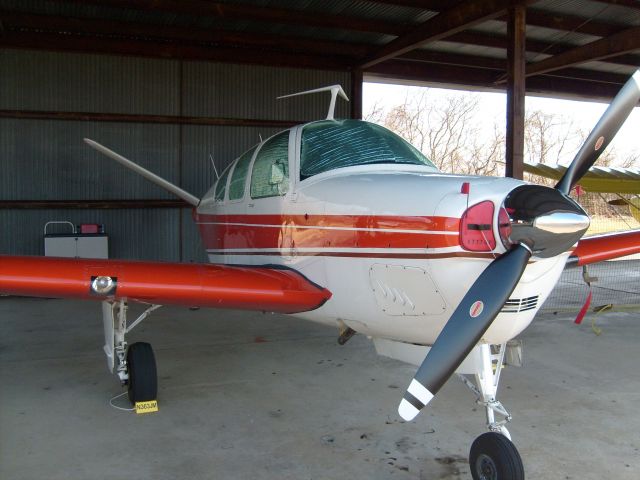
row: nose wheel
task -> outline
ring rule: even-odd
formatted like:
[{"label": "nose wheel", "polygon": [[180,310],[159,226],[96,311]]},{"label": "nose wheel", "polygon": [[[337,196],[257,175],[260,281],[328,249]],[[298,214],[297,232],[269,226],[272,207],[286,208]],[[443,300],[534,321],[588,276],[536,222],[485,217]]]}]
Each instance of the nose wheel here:
[{"label": "nose wheel", "polygon": [[514,444],[505,436],[496,432],[488,432],[479,436],[473,443],[470,452],[469,460],[472,476],[474,480],[524,480],[524,469],[521,457]]},{"label": "nose wheel", "polygon": [[141,342],[136,342],[129,346],[127,352],[128,384],[128,395],[130,402],[134,405],[138,402],[150,401],[157,399],[157,374],[155,358],[152,347],[149,343]]}]

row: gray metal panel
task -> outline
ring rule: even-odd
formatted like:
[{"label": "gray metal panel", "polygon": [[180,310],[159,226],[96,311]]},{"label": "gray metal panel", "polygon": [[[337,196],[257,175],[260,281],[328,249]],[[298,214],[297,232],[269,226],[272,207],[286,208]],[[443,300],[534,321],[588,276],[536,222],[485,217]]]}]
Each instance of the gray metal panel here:
[{"label": "gray metal panel", "polygon": [[0,177],[0,198],[13,200],[22,199],[50,200],[61,199],[113,199],[174,198],[169,193],[92,149],[82,141],[83,137],[89,137],[118,152],[172,182],[178,182],[179,172],[176,160],[178,153],[178,126],[145,124],[124,124],[105,122],[90,122],[0,119],[0,169],[3,173]]},{"label": "gray metal panel", "polygon": [[179,63],[175,61],[142,58],[16,50],[0,50],[0,63],[2,70],[0,77],[0,108],[32,110],[177,115],[179,106]]},{"label": "gray metal panel", "polygon": [[[196,62],[185,62],[183,68],[183,93],[182,114],[188,116],[205,116],[306,121],[324,118],[327,112],[329,93],[279,100],[275,98],[279,96],[338,83],[349,93],[350,75],[345,72],[340,72],[252,66]],[[349,106],[343,101],[339,101],[336,108],[336,117],[349,117]]]},{"label": "gray metal panel", "polygon": [[179,248],[179,211],[175,209],[135,210],[0,210],[0,224],[4,233],[0,236],[0,253],[31,255],[40,255],[44,254],[43,239],[43,227],[48,220],[68,220],[75,224],[86,223],[104,224],[106,232],[109,236],[109,254],[111,258],[180,261]]}]

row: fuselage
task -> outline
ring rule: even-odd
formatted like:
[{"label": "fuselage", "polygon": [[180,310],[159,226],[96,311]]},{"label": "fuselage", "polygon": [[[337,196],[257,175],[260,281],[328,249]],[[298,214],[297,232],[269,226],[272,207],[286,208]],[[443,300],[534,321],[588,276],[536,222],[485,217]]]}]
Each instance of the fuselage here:
[{"label": "fuselage", "polygon": [[[339,158],[341,135],[361,126],[353,120],[341,130],[325,123],[305,132],[310,124],[298,126],[268,139],[233,162],[202,200],[194,213],[210,261],[224,264],[281,265],[293,268],[332,292],[332,298],[319,309],[295,315],[302,318],[341,327],[347,326],[363,334],[419,344],[432,344],[460,300],[487,265],[507,250],[500,238],[500,209],[506,196],[524,182],[508,178],[476,177],[442,174],[433,165],[397,161],[401,156],[373,150],[367,136],[361,141],[363,150],[356,155],[382,155],[383,161],[361,164]],[[545,259],[533,258],[507,303],[483,338],[487,343],[503,343],[520,333],[530,322],[555,285],[564,267],[568,253]],[[470,207],[484,202],[489,219],[479,226],[462,220]],[[335,149],[326,157],[321,156],[327,149]]]}]

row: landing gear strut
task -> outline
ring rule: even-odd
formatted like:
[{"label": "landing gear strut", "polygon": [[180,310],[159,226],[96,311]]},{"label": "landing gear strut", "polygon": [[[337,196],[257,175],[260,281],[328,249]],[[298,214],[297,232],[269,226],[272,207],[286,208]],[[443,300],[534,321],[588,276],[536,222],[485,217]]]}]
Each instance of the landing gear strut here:
[{"label": "landing gear strut", "polygon": [[[524,480],[524,469],[520,455],[511,440],[511,436],[505,425],[513,418],[496,398],[502,367],[504,363],[507,344],[499,345],[493,353],[490,345],[483,344],[476,347],[478,355],[475,359],[474,365],[475,384],[468,378],[461,374],[457,375],[476,396],[476,402],[485,407],[488,432],[480,436],[473,442],[470,452],[469,461],[473,480]],[[501,420],[496,420],[496,414],[500,416]]]},{"label": "landing gear strut", "polygon": [[115,301],[102,301],[103,322],[105,341],[104,350],[107,357],[108,371],[117,375],[122,385],[127,385],[129,399],[132,403],[155,400],[157,396],[157,374],[155,357],[150,343],[138,342],[128,345],[125,339],[126,334],[139,324],[152,312],[162,305],[151,305],[134,321],[128,327],[126,315],[128,307],[125,300]]}]

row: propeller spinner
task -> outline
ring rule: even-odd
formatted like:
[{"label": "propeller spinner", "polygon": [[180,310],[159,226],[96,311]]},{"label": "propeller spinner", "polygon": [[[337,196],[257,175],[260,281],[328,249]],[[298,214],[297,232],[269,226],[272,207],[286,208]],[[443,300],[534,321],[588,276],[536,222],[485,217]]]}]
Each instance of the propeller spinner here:
[{"label": "propeller spinner", "polygon": [[458,367],[485,333],[501,310],[518,283],[531,256],[550,258],[565,252],[581,238],[589,226],[589,215],[567,195],[571,189],[595,162],[640,100],[640,70],[638,70],[624,86],[603,115],[575,157],[564,176],[554,189],[535,185],[525,185],[517,187],[508,194],[502,206],[509,216],[508,223],[499,218],[496,230],[500,231],[503,242],[509,250],[495,260],[486,268],[467,292],[436,340],[417,372],[400,403],[398,411],[401,417],[408,421],[413,419],[429,402]]}]

